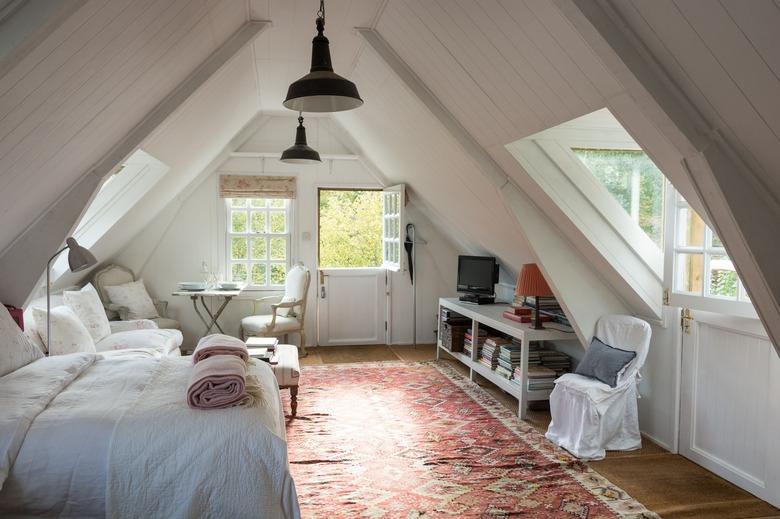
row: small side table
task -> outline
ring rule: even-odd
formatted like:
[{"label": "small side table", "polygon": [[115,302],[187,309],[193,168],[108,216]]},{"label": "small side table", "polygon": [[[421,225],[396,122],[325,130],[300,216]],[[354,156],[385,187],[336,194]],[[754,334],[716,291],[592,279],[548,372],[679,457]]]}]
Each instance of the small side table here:
[{"label": "small side table", "polygon": [[[218,322],[218,319],[226,307],[232,299],[240,294],[241,290],[208,290],[200,291],[177,291],[172,293],[173,296],[184,296],[189,297],[192,301],[195,312],[201,320],[206,328],[204,336],[209,334],[215,325],[221,334],[224,332]],[[212,313],[205,302],[205,298],[212,298],[221,296],[224,300],[216,312]],[[198,299],[200,299],[201,305],[209,317],[210,321],[205,318],[198,308]]]}]

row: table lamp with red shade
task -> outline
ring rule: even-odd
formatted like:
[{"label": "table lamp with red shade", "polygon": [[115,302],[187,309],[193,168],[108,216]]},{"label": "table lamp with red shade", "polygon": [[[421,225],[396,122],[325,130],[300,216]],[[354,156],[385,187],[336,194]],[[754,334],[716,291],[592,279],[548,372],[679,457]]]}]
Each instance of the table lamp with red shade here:
[{"label": "table lamp with red shade", "polygon": [[537,264],[533,263],[523,265],[515,289],[515,295],[527,297],[531,296],[535,297],[535,310],[534,329],[545,329],[541,323],[539,297],[550,297],[554,296],[553,292],[544,278]]}]

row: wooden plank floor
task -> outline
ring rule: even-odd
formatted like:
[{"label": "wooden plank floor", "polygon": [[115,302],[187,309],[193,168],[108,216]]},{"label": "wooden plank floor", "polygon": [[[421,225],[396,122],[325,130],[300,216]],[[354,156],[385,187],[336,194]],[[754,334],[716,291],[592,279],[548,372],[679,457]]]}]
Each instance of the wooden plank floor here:
[{"label": "wooden plank floor", "polygon": [[[640,502],[666,519],[711,519],[780,519],[780,510],[746,492],[681,456],[670,453],[645,438],[641,450],[630,452],[610,452],[605,460],[590,463],[592,468],[629,493]],[[386,361],[422,361],[435,359],[435,345],[400,346],[370,345],[366,346],[338,346],[310,348],[308,357],[301,359],[301,365],[307,365]],[[483,379],[480,384],[508,408],[516,411],[518,401]],[[545,431],[550,421],[549,410],[530,410],[527,421],[541,432]],[[452,360],[453,365],[465,373],[468,369],[459,362]]]}]

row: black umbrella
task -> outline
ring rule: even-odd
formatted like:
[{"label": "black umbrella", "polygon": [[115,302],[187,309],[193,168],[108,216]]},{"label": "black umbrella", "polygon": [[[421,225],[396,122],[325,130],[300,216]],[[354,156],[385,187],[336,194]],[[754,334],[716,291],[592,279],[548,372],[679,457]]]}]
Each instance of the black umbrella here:
[{"label": "black umbrella", "polygon": [[406,237],[404,243],[404,247],[407,253],[410,277],[412,284],[414,284],[414,272],[413,251],[414,243],[412,238],[410,238],[409,232],[411,227],[413,231],[415,226],[411,223],[406,224]]}]

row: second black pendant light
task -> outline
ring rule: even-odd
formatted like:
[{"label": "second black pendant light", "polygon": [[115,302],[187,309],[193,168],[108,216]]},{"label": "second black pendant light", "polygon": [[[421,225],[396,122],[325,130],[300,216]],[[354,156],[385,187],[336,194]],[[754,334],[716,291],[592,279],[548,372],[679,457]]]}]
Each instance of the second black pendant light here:
[{"label": "second black pendant light", "polygon": [[306,130],[303,124],[304,119],[301,113],[298,119],[299,124],[296,130],[296,135],[295,144],[283,151],[280,160],[285,163],[294,164],[313,164],[321,162],[319,153],[307,145]]}]

